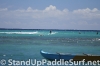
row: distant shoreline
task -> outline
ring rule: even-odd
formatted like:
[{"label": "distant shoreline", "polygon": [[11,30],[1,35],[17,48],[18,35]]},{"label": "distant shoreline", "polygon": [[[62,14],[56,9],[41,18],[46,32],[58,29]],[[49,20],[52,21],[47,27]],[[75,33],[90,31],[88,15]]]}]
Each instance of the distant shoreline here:
[{"label": "distant shoreline", "polygon": [[100,31],[100,30],[88,30],[76,29],[29,29],[17,28],[0,28],[0,30],[52,30],[65,31]]}]

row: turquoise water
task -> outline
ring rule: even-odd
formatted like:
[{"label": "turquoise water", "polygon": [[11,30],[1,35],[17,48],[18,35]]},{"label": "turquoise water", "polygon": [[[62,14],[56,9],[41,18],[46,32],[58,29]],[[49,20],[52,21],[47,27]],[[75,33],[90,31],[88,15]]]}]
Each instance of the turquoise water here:
[{"label": "turquoise water", "polygon": [[[41,49],[45,51],[54,53],[57,52],[66,53],[77,54],[88,53],[86,54],[100,55],[100,31],[98,31],[90,30],[92,31],[86,30],[52,30],[52,32],[50,35],[50,30],[38,30],[40,29],[31,30],[19,29],[15,30],[3,29],[5,30],[0,30],[0,60],[2,59],[9,60],[7,59],[22,60],[35,59],[40,60],[44,58],[40,55],[40,51]],[[98,32],[98,34],[96,33]],[[45,66],[47,66],[46,64]]]}]

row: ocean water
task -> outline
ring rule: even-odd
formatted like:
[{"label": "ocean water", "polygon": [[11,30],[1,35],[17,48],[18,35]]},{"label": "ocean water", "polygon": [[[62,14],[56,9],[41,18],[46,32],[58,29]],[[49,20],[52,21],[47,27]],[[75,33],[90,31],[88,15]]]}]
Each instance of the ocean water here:
[{"label": "ocean water", "polygon": [[[50,30],[36,29],[1,29],[0,31],[0,66],[2,65],[1,63],[2,61],[1,60],[6,60],[6,64],[5,65],[5,66],[9,66],[7,64],[9,59],[21,61],[23,60],[24,61],[28,61],[26,60],[33,59],[40,60],[45,59],[41,56],[40,51],[41,50],[42,50],[53,53],[59,52],[63,53],[80,54],[85,53],[95,55],[100,55],[100,31],[94,30],[51,30],[52,32],[50,35]],[[47,66],[46,64],[42,66]],[[24,65],[20,65],[18,66],[22,66]],[[5,62],[5,61],[3,61],[4,64]],[[17,66],[16,64],[15,66]],[[36,64],[35,66],[37,66]],[[73,66],[75,66],[74,64]]]}]

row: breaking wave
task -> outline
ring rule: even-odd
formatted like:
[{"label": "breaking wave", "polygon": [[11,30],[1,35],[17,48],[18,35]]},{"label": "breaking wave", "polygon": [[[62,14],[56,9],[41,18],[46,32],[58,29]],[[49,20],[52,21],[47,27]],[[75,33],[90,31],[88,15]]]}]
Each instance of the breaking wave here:
[{"label": "breaking wave", "polygon": [[38,34],[37,30],[36,32],[0,32],[2,34]]},{"label": "breaking wave", "polygon": [[56,34],[58,32],[53,32],[50,34]]}]

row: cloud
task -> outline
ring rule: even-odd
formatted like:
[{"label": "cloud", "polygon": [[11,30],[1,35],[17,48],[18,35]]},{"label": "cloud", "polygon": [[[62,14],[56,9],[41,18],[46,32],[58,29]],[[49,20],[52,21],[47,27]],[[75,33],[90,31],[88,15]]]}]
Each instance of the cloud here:
[{"label": "cloud", "polygon": [[77,14],[78,17],[80,14],[81,17],[79,18],[92,19],[100,18],[100,11],[96,8],[92,9],[92,10],[88,8],[84,9],[80,9],[72,11],[74,12],[72,13]]},{"label": "cloud", "polygon": [[[3,27],[3,26],[5,27],[9,27],[18,28],[16,27],[23,28],[38,28],[39,30],[39,28],[43,29],[41,28],[46,29],[47,27],[47,29],[51,28],[58,29],[100,29],[100,28],[98,28],[100,25],[100,10],[99,10],[96,8],[91,9],[89,8],[83,9],[79,9],[71,11],[66,8],[62,10],[57,9],[56,6],[51,5],[47,7],[42,10],[36,9],[31,8],[33,7],[29,7],[26,9],[20,9],[14,10],[10,10],[6,8],[4,8],[0,9],[0,26]],[[13,25],[15,26],[10,26]],[[93,28],[94,27],[96,28]]]},{"label": "cloud", "polygon": [[0,11],[7,11],[9,9],[5,8],[1,8]]},{"label": "cloud", "polygon": [[56,7],[52,5],[50,5],[50,6],[45,8],[45,11],[49,11],[56,10]]},{"label": "cloud", "polygon": [[28,6],[27,11],[29,11],[29,12],[33,10],[30,6],[29,8]]}]

